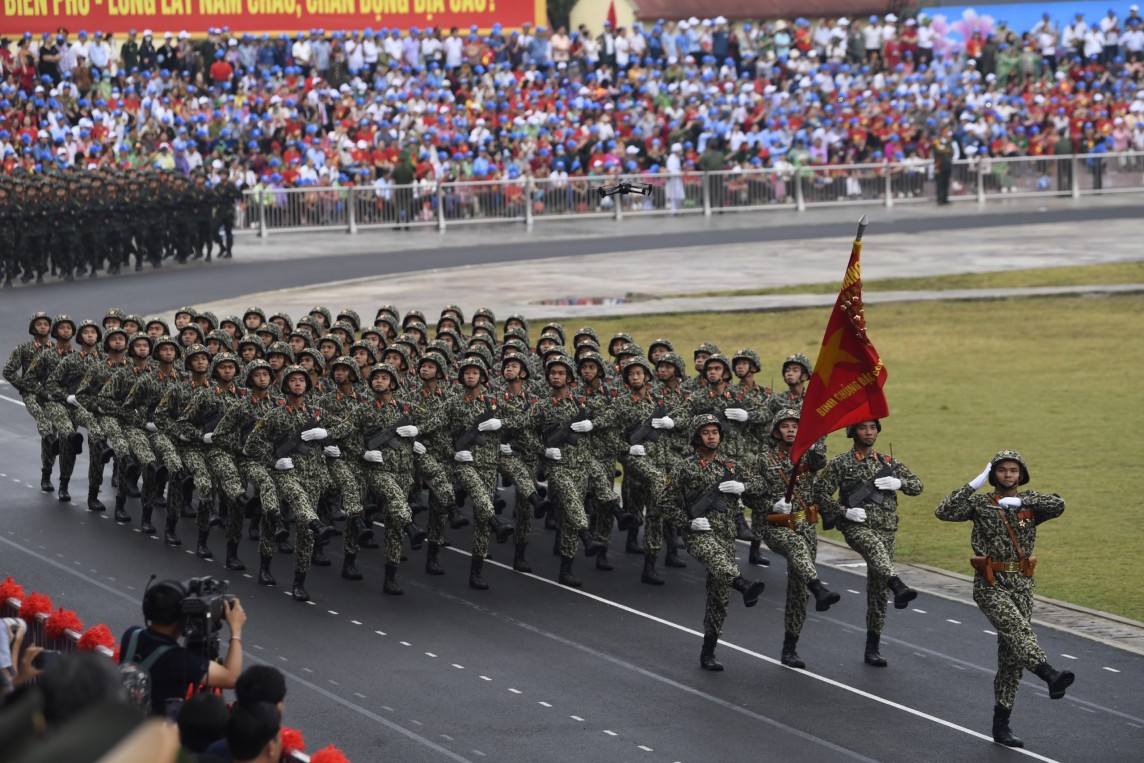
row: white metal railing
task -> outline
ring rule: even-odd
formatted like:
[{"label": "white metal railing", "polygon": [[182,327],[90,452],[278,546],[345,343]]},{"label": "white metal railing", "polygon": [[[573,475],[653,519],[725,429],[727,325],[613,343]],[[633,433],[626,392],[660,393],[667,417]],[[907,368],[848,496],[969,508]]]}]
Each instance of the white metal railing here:
[{"label": "white metal railing", "polygon": [[[677,215],[806,208],[861,203],[933,203],[938,196],[933,161],[920,160],[871,164],[792,166],[630,176],[617,175],[559,178],[525,176],[506,180],[447,182],[424,181],[406,186],[311,187],[288,189],[257,189],[244,192],[237,231],[267,236],[275,232],[341,229],[353,234],[362,229],[412,227],[435,228],[443,232],[456,225],[515,222],[530,225],[548,220],[607,218],[620,220],[628,216]],[[974,157],[954,162],[948,200],[986,203],[995,198],[1051,196],[1078,197],[1097,194],[1144,192],[1144,152],[1029,157]],[[651,194],[599,197],[595,189],[624,177],[650,184]]]}]

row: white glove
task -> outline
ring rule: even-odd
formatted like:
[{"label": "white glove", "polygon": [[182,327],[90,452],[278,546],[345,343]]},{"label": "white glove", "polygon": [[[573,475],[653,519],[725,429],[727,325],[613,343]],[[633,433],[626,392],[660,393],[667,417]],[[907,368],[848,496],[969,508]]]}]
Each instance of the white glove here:
[{"label": "white glove", "polygon": [[734,480],[729,480],[720,483],[718,486],[719,492],[728,494],[741,495],[745,489],[745,485],[741,482]]},{"label": "white glove", "polygon": [[144,427],[148,432],[153,433],[157,433],[158,429],[156,425],[152,422],[146,422]]},{"label": "white glove", "polygon": [[748,418],[748,413],[746,410],[739,408],[728,408],[724,410],[725,418],[739,422],[745,422]]},{"label": "white glove", "polygon": [[339,447],[335,445],[330,445],[323,448],[325,455],[331,458],[341,458],[341,452]]},{"label": "white glove", "polygon": [[409,425],[396,428],[396,434],[401,437],[412,438],[417,436],[420,431],[416,426]]},{"label": "white glove", "polygon": [[363,453],[363,460],[372,463],[379,464],[383,462],[383,455],[381,451],[377,450],[368,450]]},{"label": "white glove", "polygon": [[635,445],[631,445],[629,449],[629,455],[636,457],[643,457],[647,455],[645,447],[641,444],[637,444]]},{"label": "white glove", "polygon": [[1013,497],[1006,497],[999,499],[998,504],[1003,507],[1008,508],[1020,508],[1022,505],[1021,497],[1015,496]]},{"label": "white glove", "polygon": [[570,426],[571,430],[578,433],[586,433],[590,432],[595,428],[591,420],[575,421]]},{"label": "white glove", "polygon": [[323,440],[328,438],[328,431],[320,427],[316,427],[311,429],[305,430],[300,434],[303,441]]},{"label": "white glove", "polygon": [[286,457],[277,460],[274,466],[275,470],[284,471],[294,469],[292,458]]},{"label": "white glove", "polygon": [[786,514],[790,514],[793,508],[791,503],[784,499],[779,499],[773,503],[773,509],[774,513]]},{"label": "white glove", "polygon": [[66,399],[67,404],[75,407],[79,407],[79,402],[74,394],[69,394]]},{"label": "white glove", "polygon": [[848,508],[845,512],[845,518],[853,522],[864,523],[866,520],[866,510],[860,507],[855,507],[853,508]]},{"label": "white glove", "polygon": [[653,429],[665,429],[670,430],[674,428],[675,425],[674,420],[667,416],[660,418],[653,418],[651,422]]},{"label": "white glove", "polygon": [[902,483],[900,479],[891,476],[875,479],[874,482],[875,487],[881,490],[886,490],[895,491],[901,489]]},{"label": "white glove", "polygon": [[504,455],[509,456],[513,455],[513,451],[510,444],[502,444],[499,445],[500,452]]},{"label": "white glove", "polygon": [[477,428],[479,432],[483,432],[496,431],[502,428],[502,420],[494,418],[480,423]]},{"label": "white glove", "polygon": [[707,532],[711,530],[710,523],[706,517],[699,517],[692,520],[689,527],[694,531],[703,532]]},{"label": "white glove", "polygon": [[988,463],[982,473],[968,483],[967,484],[976,490],[982,487],[986,482],[993,465]]},{"label": "white glove", "polygon": [[461,463],[470,463],[474,460],[471,452],[466,450],[454,452],[454,461]]},{"label": "white glove", "polygon": [[557,461],[561,460],[562,455],[560,448],[550,448],[545,448],[544,454],[545,458]]},{"label": "white glove", "polygon": [[207,432],[202,437],[202,443],[209,445],[213,444],[213,432]]},{"label": "white glove", "polygon": [[426,453],[427,451],[426,447],[421,443],[417,441],[413,441],[413,450],[415,454],[422,455]]}]

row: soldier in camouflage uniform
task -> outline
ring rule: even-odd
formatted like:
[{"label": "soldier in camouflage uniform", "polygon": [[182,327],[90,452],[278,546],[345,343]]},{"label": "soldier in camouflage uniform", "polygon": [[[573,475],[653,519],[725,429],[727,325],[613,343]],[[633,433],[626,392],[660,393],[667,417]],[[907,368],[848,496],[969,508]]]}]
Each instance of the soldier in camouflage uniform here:
[{"label": "soldier in camouflage uniform", "polygon": [[766,402],[765,415],[769,426],[773,426],[774,416],[782,410],[791,408],[801,410],[802,402],[805,396],[806,386],[812,374],[812,368],[809,358],[801,353],[795,353],[784,360],[781,371],[787,390],[774,392]]},{"label": "soldier in camouflage uniform", "polygon": [[670,499],[664,502],[665,519],[681,527],[688,552],[707,570],[703,645],[699,663],[704,670],[721,671],[723,667],[714,656],[715,648],[724,623],[730,590],[734,589],[742,594],[745,606],[753,608],[764,589],[764,583],[750,581],[740,574],[735,557],[735,514],[740,511],[738,498],[746,488],[739,479],[740,465],[724,458],[719,451],[724,425],[716,414],[701,414],[690,420],[689,428],[694,453],[674,463],[666,481]]},{"label": "soldier in camouflage uniform", "polygon": [[[65,401],[72,408],[70,412],[76,425],[87,428],[91,441],[89,449],[89,510],[102,511],[102,504],[97,501],[94,506],[90,500],[93,495],[97,496],[103,480],[104,466],[112,454],[109,442],[111,436],[118,434],[118,423],[115,418],[104,413],[99,407],[98,396],[107,380],[116,372],[129,367],[130,362],[126,355],[128,336],[122,328],[115,327],[105,331],[103,338],[103,358],[86,366],[85,374],[75,393],[66,396]],[[117,520],[129,521],[129,516],[124,520],[127,495],[127,478],[138,478],[137,470],[125,475],[125,465],[117,463],[112,477],[115,483]]]},{"label": "soldier in camouflage uniform", "polygon": [[[75,350],[71,343],[76,331],[76,324],[67,315],[61,315],[52,321],[51,336],[56,343],[51,350],[36,353],[21,379],[22,386],[29,398],[34,398],[41,406],[41,415],[52,423],[52,452],[58,450],[60,465],[60,483],[57,495],[60,502],[71,502],[68,486],[77,456],[82,450],[83,436],[77,433],[66,413],[59,406],[49,407],[49,399],[46,393],[46,384],[53,370]],[[54,459],[41,448],[42,468],[46,468],[48,475],[45,480],[50,482],[50,475]],[[42,460],[46,454],[49,460]]]},{"label": "soldier in camouflage uniform", "polygon": [[[774,421],[772,434],[777,446],[760,452],[748,464],[744,501],[752,510],[752,527],[770,548],[786,558],[788,579],[784,611],[785,634],[781,655],[782,664],[796,668],[804,668],[805,664],[795,650],[806,616],[806,609],[810,592],[815,596],[817,612],[825,611],[840,600],[839,594],[828,591],[818,578],[815,567],[817,507],[815,503],[815,475],[826,463],[826,442],[820,439],[805,453],[796,470],[790,460],[790,450],[798,431],[799,410],[787,409],[779,412]],[[785,496],[793,473],[796,486],[789,502]]]},{"label": "soldier in camouflage uniform", "polygon": [[281,387],[284,399],[255,425],[245,447],[250,456],[259,459],[268,467],[273,468],[273,477],[280,499],[290,503],[296,517],[295,571],[292,592],[295,601],[309,601],[309,595],[303,586],[311,563],[315,542],[325,542],[337,531],[331,526],[321,526],[316,513],[316,500],[329,480],[322,443],[329,438],[322,411],[306,402],[306,394],[311,391],[311,378],[304,368],[298,365],[287,368]]},{"label": "soldier in camouflage uniform", "polygon": [[868,665],[882,667],[887,664],[879,650],[880,635],[885,623],[887,589],[893,593],[895,608],[904,609],[918,595],[897,576],[894,566],[895,539],[898,523],[897,490],[914,497],[923,491],[922,481],[897,459],[874,452],[874,445],[881,430],[880,420],[870,420],[847,427],[847,434],[854,442],[853,448],[831,460],[821,474],[817,492],[819,508],[825,519],[840,530],[849,546],[860,553],[867,563],[867,637],[864,658]]},{"label": "soldier in camouflage uniform", "polygon": [[[992,731],[995,742],[1010,747],[1024,747],[1023,742],[1011,733],[1009,721],[1023,672],[1026,668],[1046,682],[1051,700],[1062,698],[1076,676],[1070,671],[1057,671],[1050,664],[1031,627],[1033,600],[1035,559],[1033,555],[1038,525],[1062,515],[1066,504],[1059,495],[1017,489],[1030,481],[1029,471],[1022,456],[1015,450],[1002,450],[994,456],[983,472],[966,485],[953,491],[936,507],[935,514],[942,521],[972,521],[971,545],[975,556],[972,562],[976,572],[973,587],[973,598],[997,632],[998,666],[994,681],[995,702]],[[975,493],[987,480],[994,489],[986,494]]]},{"label": "soldier in camouflage uniform", "polygon": [[56,488],[51,484],[50,476],[54,458],[53,453],[59,442],[49,439],[52,435],[51,423],[44,417],[41,404],[37,400],[34,390],[27,390],[23,377],[35,356],[41,352],[50,351],[54,346],[50,338],[52,319],[46,312],[37,312],[30,318],[28,332],[33,338],[17,346],[10,355],[3,369],[3,377],[22,396],[26,409],[36,422],[38,432],[41,438],[42,479],[41,488],[46,492],[52,492]]},{"label": "soldier in camouflage uniform", "polygon": [[[61,443],[61,474],[63,470],[63,443],[68,442],[68,448],[74,455],[80,449],[73,446],[79,436],[76,430],[77,421],[72,407],[67,404],[67,398],[76,392],[90,367],[100,361],[99,345],[102,339],[102,332],[97,324],[88,319],[79,324],[79,344],[77,351],[60,357],[51,364],[51,370],[40,391],[43,402],[43,415],[51,421],[57,442]],[[101,475],[103,466],[99,451],[94,447],[95,437],[89,432],[88,437],[89,455],[89,510],[104,511],[105,507],[98,500],[98,482],[92,493],[90,473],[97,465]],[[40,353],[37,357],[49,357],[49,353]]]},{"label": "soldier in camouflage uniform", "polygon": [[[704,342],[697,347],[693,353],[693,366],[698,375],[685,379],[684,386],[685,390],[693,395],[704,391],[708,383],[705,369],[707,360],[713,355],[722,355],[721,351],[716,343]],[[728,372],[731,366],[728,362]]]},{"label": "soldier in camouflage uniform", "polygon": [[[148,440],[133,425],[138,424],[138,411],[127,407],[125,402],[141,377],[151,374],[152,369],[151,356],[153,344],[150,336],[137,332],[129,337],[127,354],[131,364],[114,371],[104,383],[95,400],[96,409],[116,421],[116,426],[106,428],[105,436],[121,469],[129,469],[130,473],[141,470],[143,478],[141,495],[142,511],[142,531],[148,534],[157,532],[150,521],[157,496],[155,454]],[[124,524],[131,521],[123,500],[117,495],[115,517],[117,523]]]}]

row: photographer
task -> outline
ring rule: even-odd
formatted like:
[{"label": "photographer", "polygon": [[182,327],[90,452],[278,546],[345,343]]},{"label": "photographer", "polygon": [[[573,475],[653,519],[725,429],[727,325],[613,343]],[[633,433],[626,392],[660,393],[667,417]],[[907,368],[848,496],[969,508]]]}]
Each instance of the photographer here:
[{"label": "photographer", "polygon": [[179,581],[167,580],[149,587],[144,596],[143,609],[147,627],[131,626],[122,637],[121,663],[133,663],[146,668],[151,680],[151,713],[155,715],[168,714],[168,700],[184,700],[195,687],[233,688],[242,670],[243,658],[241,635],[246,616],[239,599],[232,599],[224,605],[222,611],[230,631],[230,645],[223,665],[211,660],[204,654],[180,645],[185,620],[183,603],[188,597],[187,588]]}]

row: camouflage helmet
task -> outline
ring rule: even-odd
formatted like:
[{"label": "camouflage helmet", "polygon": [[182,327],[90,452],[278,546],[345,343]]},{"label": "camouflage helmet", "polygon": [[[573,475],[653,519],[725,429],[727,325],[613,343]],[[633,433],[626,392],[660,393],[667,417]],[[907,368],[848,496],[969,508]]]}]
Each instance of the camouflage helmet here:
[{"label": "camouflage helmet", "polygon": [[120,324],[126,318],[126,314],[120,308],[111,308],[106,311],[102,323],[106,328],[106,323],[108,319],[116,319],[120,321]]},{"label": "camouflage helmet", "polygon": [[359,335],[361,339],[368,341],[368,337],[372,335],[378,337],[377,347],[383,349],[388,343],[384,333],[377,328],[370,326],[362,330]]},{"label": "camouflage helmet", "polygon": [[253,372],[260,369],[265,369],[273,380],[273,370],[267,361],[260,359],[255,359],[246,366],[244,376],[244,386],[249,388],[252,387],[252,380]]},{"label": "camouflage helmet", "polygon": [[857,422],[846,427],[845,433],[847,438],[854,439],[856,435],[856,429],[859,423],[863,423],[866,421],[873,421],[876,426],[876,430],[879,434],[882,430],[880,419],[867,419],[862,422]]},{"label": "camouflage helmet", "polygon": [[154,342],[150,336],[142,332],[135,332],[129,336],[127,346],[127,356],[133,358],[137,357],[134,347],[136,342],[141,340],[146,341],[148,348],[148,355],[145,357],[150,357],[150,353],[154,346]]},{"label": "camouflage helmet", "polygon": [[495,349],[495,338],[488,334],[483,332],[479,332],[472,335],[467,342],[465,346],[466,349],[475,345],[485,347],[491,352]]},{"label": "camouflage helmet", "polygon": [[144,330],[149,330],[154,325],[159,325],[162,329],[160,336],[168,336],[171,334],[169,325],[163,318],[156,316],[147,320],[144,326]]},{"label": "camouflage helmet", "polygon": [[391,352],[399,354],[402,359],[402,367],[397,370],[401,372],[407,371],[411,366],[410,353],[407,345],[403,343],[399,343],[395,342],[387,347],[383,352],[383,361],[386,354]]},{"label": "camouflage helmet", "polygon": [[542,335],[550,332],[558,334],[560,338],[560,342],[562,345],[566,343],[566,333],[564,328],[561,323],[553,321],[547,324],[542,328]]},{"label": "camouflage helmet", "polygon": [[197,336],[193,343],[200,344],[205,343],[205,335],[200,326],[197,323],[191,322],[184,325],[179,331],[179,335],[186,331],[190,330],[195,332]]},{"label": "camouflage helmet", "polygon": [[420,345],[412,335],[407,334],[403,334],[395,339],[392,346],[405,348],[411,364],[421,355],[421,349]]},{"label": "camouflage helmet", "polygon": [[216,315],[212,312],[208,311],[200,311],[193,316],[193,320],[197,322],[201,319],[207,321],[209,327],[207,332],[217,329],[219,325],[219,322]]},{"label": "camouflage helmet", "polygon": [[668,364],[674,367],[678,378],[682,380],[686,378],[686,365],[684,359],[677,352],[670,352],[657,361],[657,367],[662,364]]},{"label": "camouflage helmet", "polygon": [[256,335],[248,333],[242,336],[237,343],[237,349],[240,354],[244,346],[253,346],[261,352],[265,352],[265,346],[262,339]]},{"label": "camouflage helmet", "polygon": [[446,379],[447,377],[445,370],[446,364],[448,363],[447,356],[444,356],[439,348],[432,348],[422,355],[418,360],[417,366],[418,370],[426,363],[433,363],[436,367],[436,377],[440,379]]},{"label": "camouflage helmet", "polygon": [[618,360],[622,357],[646,357],[643,348],[638,343],[630,342],[620,347],[613,356]]},{"label": "camouflage helmet", "polygon": [[482,307],[475,310],[471,320],[474,326],[478,325],[482,323],[487,323],[495,326],[496,322],[495,315],[492,310],[486,307]]},{"label": "camouflage helmet", "polygon": [[128,338],[128,333],[119,327],[115,327],[107,330],[104,334],[102,340],[102,348],[104,352],[109,352],[109,339],[114,335],[118,334],[123,336],[126,341]]},{"label": "camouflage helmet", "polygon": [[184,370],[190,372],[191,370],[190,362],[193,357],[197,355],[204,355],[210,358],[210,354],[205,345],[200,343],[195,343],[183,348],[183,358]]},{"label": "camouflage helmet", "polygon": [[527,344],[520,340],[513,338],[505,341],[501,347],[502,358],[509,350],[514,350],[519,354],[527,356],[530,352]]},{"label": "camouflage helmet", "polygon": [[698,439],[701,428],[707,425],[714,424],[719,428],[721,439],[724,432],[724,427],[719,417],[713,413],[704,413],[696,415],[692,418],[689,424],[690,443],[693,445],[697,444]]},{"label": "camouflage helmet", "polygon": [[248,306],[242,314],[242,321],[244,325],[247,317],[251,315],[256,315],[259,319],[259,325],[268,322],[265,310],[259,306]]},{"label": "camouflage helmet", "polygon": [[387,313],[375,320],[374,326],[382,330],[383,334],[388,338],[391,332],[394,337],[400,334],[400,326],[397,318]]},{"label": "camouflage helmet", "polygon": [[340,332],[344,333],[351,342],[353,341],[356,334],[356,329],[350,321],[338,320],[329,328],[329,333]]},{"label": "camouflage helmet", "polygon": [[423,325],[427,323],[425,315],[423,311],[414,309],[414,310],[407,311],[401,320],[401,326],[404,330],[410,323],[414,322],[423,324]]},{"label": "camouflage helmet", "polygon": [[146,323],[142,317],[136,314],[126,314],[123,319],[123,323],[130,322],[135,323],[139,328],[139,330],[143,330],[146,324]]},{"label": "camouflage helmet", "polygon": [[288,332],[292,330],[294,324],[290,315],[283,311],[278,311],[268,316],[267,320],[264,322],[276,325],[278,324],[274,323],[275,319],[280,319],[285,323],[285,327],[284,331]]},{"label": "camouflage helmet", "polygon": [[576,341],[574,345],[574,355],[578,355],[583,351],[601,352],[601,349],[597,341],[587,337],[583,337]]},{"label": "camouflage helmet", "polygon": [[367,365],[372,365],[377,362],[377,350],[372,343],[366,340],[359,340],[350,345],[348,353],[351,357],[356,350],[361,349],[368,353],[370,361]]},{"label": "camouflage helmet", "polygon": [[359,367],[356,361],[350,356],[346,355],[342,355],[331,360],[326,368],[326,374],[332,377],[333,370],[339,366],[343,366],[349,369],[351,378],[350,382],[355,383],[361,380]]},{"label": "camouflage helmet", "polygon": [[711,342],[705,342],[697,346],[693,353],[693,357],[700,354],[715,355],[721,354],[720,348],[715,344]]},{"label": "camouflage helmet", "polygon": [[214,329],[208,333],[206,340],[208,341],[213,339],[219,342],[223,350],[230,352],[234,351],[232,336],[227,332],[221,329]]},{"label": "camouflage helmet", "polygon": [[520,323],[521,327],[526,334],[529,331],[527,318],[520,314],[515,313],[509,315],[505,320],[506,332],[508,331],[507,324],[515,321]]},{"label": "camouflage helmet", "polygon": [[[308,331],[296,329],[291,331],[286,338],[288,340],[298,336],[302,341],[304,347],[313,347],[314,345],[313,336]],[[271,346],[278,343],[279,342],[272,342]]]},{"label": "camouflage helmet", "polygon": [[283,375],[280,384],[280,391],[284,394],[288,394],[288,380],[295,375],[300,374],[306,379],[306,391],[308,392],[312,389],[313,383],[312,378],[305,368],[300,365],[290,365],[284,369]]},{"label": "camouflage helmet", "polygon": [[573,345],[578,347],[582,339],[586,338],[592,340],[599,348],[600,338],[598,333],[592,326],[583,326],[577,330],[573,336]]},{"label": "camouflage helmet", "polygon": [[186,315],[193,320],[194,315],[198,313],[197,308],[191,306],[182,306],[175,311],[174,316],[176,318],[180,315]]},{"label": "camouflage helmet", "polygon": [[480,344],[472,345],[464,354],[462,358],[473,356],[478,356],[486,368],[491,368],[494,362],[493,353],[486,347]]},{"label": "camouflage helmet", "polygon": [[466,321],[465,320],[464,313],[461,307],[455,304],[450,304],[443,307],[440,313],[440,318],[444,318],[449,317],[449,314],[452,313],[456,322],[460,325],[464,325]]},{"label": "camouflage helmet", "polygon": [[730,381],[732,372],[732,365],[728,358],[721,353],[711,354],[704,362],[703,367],[703,374],[706,375],[708,368],[715,363],[720,363],[724,365],[725,369],[724,381]]},{"label": "camouflage helmet", "polygon": [[400,313],[397,307],[391,304],[387,304],[379,307],[376,312],[375,317],[375,326],[378,319],[382,318],[385,314],[397,320],[400,316]]},{"label": "camouflage helmet", "polygon": [[97,338],[96,341],[97,345],[101,341],[103,332],[102,327],[91,319],[84,319],[78,324],[76,334],[77,338],[79,336],[81,331],[86,328],[91,328],[95,330]]},{"label": "camouflage helmet", "polygon": [[1027,484],[1030,480],[1029,472],[1026,464],[1023,458],[1019,452],[1014,450],[1007,449],[1000,451],[994,455],[990,462],[990,468],[988,479],[990,485],[996,487],[997,485],[995,478],[995,469],[998,464],[1005,461],[1014,461],[1020,466],[1020,476],[1018,482],[1018,486]]},{"label": "camouflage helmet", "polygon": [[242,368],[242,363],[238,356],[229,351],[219,351],[212,359],[210,370],[210,378],[215,378],[219,367],[224,363],[230,362],[234,364],[237,378],[238,373]]},{"label": "camouflage helmet", "polygon": [[610,366],[598,352],[589,352],[574,360],[578,371],[586,362],[594,362],[598,366],[600,377],[606,380]]},{"label": "camouflage helmet", "polygon": [[312,316],[316,313],[320,315],[324,318],[324,327],[329,328],[334,322],[331,311],[327,308],[317,304],[308,311],[307,316],[312,318]]},{"label": "camouflage helmet", "polygon": [[571,360],[565,355],[554,355],[545,360],[545,377],[547,378],[552,368],[557,365],[561,365],[565,367],[567,371],[569,382],[576,378],[576,370]]},{"label": "camouflage helmet", "polygon": [[447,343],[443,341],[434,339],[426,344],[425,353],[436,352],[442,355],[449,364],[451,365],[455,356],[452,347]]},{"label": "camouflage helmet", "polygon": [[66,314],[60,314],[51,322],[50,335],[53,338],[58,339],[57,331],[60,325],[65,323],[71,325],[72,329],[72,336],[74,337],[78,330],[77,323]]},{"label": "camouflage helmet", "polygon": [[325,334],[318,339],[315,343],[316,348],[320,351],[323,344],[326,343],[333,343],[336,349],[335,350],[334,357],[343,355],[345,351],[341,341],[336,335],[330,334]]},{"label": "camouflage helmet", "polygon": [[33,313],[29,321],[28,328],[28,334],[35,336],[34,325],[37,320],[47,320],[49,324],[49,333],[51,329],[52,319],[48,312],[40,311]]},{"label": "camouflage helmet", "polygon": [[335,316],[336,320],[340,322],[344,321],[352,325],[355,332],[361,329],[361,320],[360,316],[354,309],[344,308]]},{"label": "camouflage helmet", "polygon": [[236,315],[233,314],[222,317],[219,322],[219,328],[226,330],[230,333],[230,330],[225,327],[229,326],[233,327],[233,332],[240,334],[245,331],[245,327],[242,323],[241,319]]},{"label": "camouflage helmet", "polygon": [[483,382],[487,383],[489,378],[489,371],[487,366],[479,356],[468,355],[461,360],[458,366],[458,378],[462,378],[464,371],[470,368],[478,368],[482,374]]},{"label": "camouflage helmet", "polygon": [[320,372],[325,370],[326,360],[316,348],[309,347],[305,348],[294,356],[299,365],[303,356],[309,356],[313,361],[316,368]]},{"label": "camouflage helmet", "polygon": [[444,329],[439,329],[436,334],[436,339],[440,339],[443,337],[448,337],[452,339],[455,347],[459,350],[464,350],[467,344],[459,331],[453,328],[446,328]]},{"label": "camouflage helmet", "polygon": [[531,378],[531,371],[526,355],[519,353],[515,353],[503,357],[501,364],[502,373],[505,366],[510,362],[518,364],[521,370],[519,378],[527,380]]},{"label": "camouflage helmet", "polygon": [[802,366],[808,379],[812,376],[813,370],[809,358],[804,354],[798,352],[787,357],[784,361],[782,367],[782,373],[784,373],[789,365],[796,364]]},{"label": "camouflage helmet", "polygon": [[254,334],[262,338],[261,334],[270,334],[269,342],[263,337],[264,344],[280,340],[284,337],[281,328],[272,323],[262,323],[254,330]]},{"label": "camouflage helmet", "polygon": [[307,314],[298,320],[294,328],[295,331],[304,331],[308,329],[306,333],[310,333],[312,337],[316,337],[320,336],[324,333],[325,329],[319,322],[314,320],[311,316]]},{"label": "camouflage helmet", "polygon": [[384,372],[389,373],[391,381],[390,389],[396,391],[399,387],[399,373],[391,364],[385,363],[377,363],[370,367],[368,380],[371,386],[374,377],[377,373]]},{"label": "camouflage helmet", "polygon": [[156,354],[159,348],[163,346],[169,345],[175,348],[175,359],[177,360],[181,357],[183,349],[175,338],[168,335],[164,335],[154,340],[152,351],[153,354]]},{"label": "camouflage helmet", "polygon": [[772,437],[777,433],[779,426],[783,421],[792,420],[798,422],[800,419],[800,409],[788,407],[780,410],[778,412],[772,420],[771,429]]},{"label": "camouflage helmet", "polygon": [[546,331],[541,334],[536,343],[536,350],[539,354],[541,352],[540,347],[541,343],[547,342],[551,342],[560,347],[563,348],[564,344],[563,337],[558,333],[554,331]]},{"label": "camouflage helmet", "polygon": [[746,360],[750,362],[751,366],[751,372],[756,373],[761,372],[761,361],[759,355],[754,349],[748,348],[742,348],[732,357],[732,364],[737,364],[739,360]]},{"label": "camouflage helmet", "polygon": [[648,356],[652,355],[656,347],[663,347],[669,352],[674,352],[675,350],[673,343],[668,338],[656,338],[648,345]]},{"label": "camouflage helmet", "polygon": [[632,335],[626,332],[618,332],[612,336],[608,343],[607,349],[610,355],[616,357],[615,349],[618,341],[621,346],[634,342]]},{"label": "camouflage helmet", "polygon": [[640,367],[644,369],[647,378],[645,383],[652,381],[655,377],[654,370],[648,360],[641,356],[630,358],[623,363],[620,370],[623,379],[627,383],[630,370],[635,367]]}]

